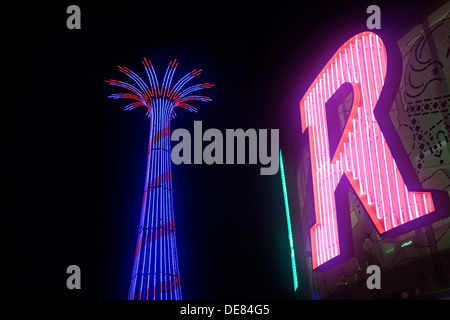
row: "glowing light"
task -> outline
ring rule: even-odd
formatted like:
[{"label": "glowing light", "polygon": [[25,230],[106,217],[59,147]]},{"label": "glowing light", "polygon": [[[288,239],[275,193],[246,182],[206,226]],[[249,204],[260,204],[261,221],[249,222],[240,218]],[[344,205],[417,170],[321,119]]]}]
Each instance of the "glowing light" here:
[{"label": "glowing light", "polygon": [[411,240],[406,242],[405,242],[401,244],[401,246],[402,248],[407,246],[411,245],[413,241]]},{"label": "glowing light", "polygon": [[293,237],[291,223],[289,206],[285,176],[284,167],[281,150],[280,151],[280,167],[282,183],[284,199],[286,215],[290,248],[291,256],[291,260],[293,275],[294,287],[294,291],[296,291],[298,287],[298,280],[296,264]]},{"label": "glowing light", "polygon": [[[385,80],[387,60],[385,48],[382,41],[375,33],[363,32],[351,38],[339,49],[320,72],[300,102],[302,133],[309,127],[309,137],[316,223],[310,229],[313,269],[340,255],[340,249],[336,214],[335,191],[338,183],[345,174],[380,234],[434,211],[433,199],[430,192],[410,192],[405,184],[373,113]],[[337,147],[334,154],[330,154],[325,104],[345,82],[350,83],[353,91],[353,103]]]},{"label": "glowing light", "polygon": [[120,87],[130,92],[124,93],[115,93],[108,97],[115,99],[123,98],[135,101],[125,106],[125,110],[132,110],[141,106],[147,108],[147,114],[150,120],[150,128],[145,181],[138,235],[128,299],[132,300],[137,299],[147,300],[152,299],[169,300],[178,300],[182,299],[177,252],[173,204],[172,186],[170,122],[175,116],[175,108],[179,107],[195,112],[196,108],[190,105],[190,101],[211,101],[209,97],[189,94],[199,90],[211,88],[214,84],[206,83],[196,85],[183,89],[184,85],[189,81],[200,74],[202,70],[194,70],[183,77],[171,88],[173,77],[178,64],[176,60],[170,62],[160,86],[153,66],[150,61],[144,58],[143,64],[148,77],[148,83],[128,68],[119,66],[119,70],[133,80],[135,85],[115,80],[106,80],[110,85]]},{"label": "glowing light", "polygon": [[394,251],[394,247],[390,247],[392,248],[388,248],[385,252],[386,253],[392,253]]}]

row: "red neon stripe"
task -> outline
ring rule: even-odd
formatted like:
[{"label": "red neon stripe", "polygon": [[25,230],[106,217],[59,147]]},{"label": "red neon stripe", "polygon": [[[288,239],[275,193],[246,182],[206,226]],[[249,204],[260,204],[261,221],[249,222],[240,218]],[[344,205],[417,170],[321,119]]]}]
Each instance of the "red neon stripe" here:
[{"label": "red neon stripe", "polygon": [[170,135],[170,126],[167,126],[159,131],[155,134],[153,135],[152,144],[156,143],[156,142],[165,137]]},{"label": "red neon stripe", "polygon": [[142,205],[143,206],[147,197],[148,191],[148,187],[146,187],[143,198]]},{"label": "red neon stripe", "polygon": [[134,259],[136,259],[140,251],[141,246],[142,242],[142,233],[140,236],[140,240],[137,248],[135,252],[135,256]]},{"label": "red neon stripe", "polygon": [[[323,210],[319,213],[320,219],[319,231],[319,235],[321,239],[321,256],[326,258],[326,250],[327,244],[326,233],[324,233],[323,226],[327,225],[324,218],[324,213],[327,209],[328,201],[325,201],[325,210]],[[324,155],[324,148],[322,136],[322,131],[320,126],[316,126],[319,132],[320,139],[319,150],[319,164],[318,173],[319,185],[324,184],[325,178],[323,173]],[[317,80],[315,86],[313,90],[314,102],[315,107],[318,112],[317,114],[319,121],[322,121],[322,117],[321,113],[322,109],[319,101]],[[325,198],[327,200],[325,190],[325,188],[321,188],[322,194]]]},{"label": "red neon stripe", "polygon": [[171,171],[165,173],[163,173],[150,182],[150,189],[157,187],[161,185],[166,182],[171,181],[172,177]]},{"label": "red neon stripe", "polygon": [[[321,264],[322,260],[322,254],[324,250],[323,247],[324,243],[323,234],[321,230],[321,226],[323,218],[322,217],[322,209],[323,203],[321,200],[320,204],[319,211],[316,211],[317,229],[318,236],[319,240],[319,254],[318,259]],[[319,186],[321,183],[321,178],[320,180],[321,173],[318,169],[321,164],[321,144],[317,143],[315,145],[317,152],[315,156],[315,163],[317,167],[313,172],[316,172],[314,179],[317,179],[316,185]],[[312,98],[315,97],[315,90],[316,89],[312,88],[311,96],[311,101],[314,110],[315,122],[314,129],[315,133],[313,137],[319,136],[318,141],[320,138],[318,115],[318,107],[316,107],[316,100]],[[318,188],[318,194],[316,199],[323,198],[323,188]]]}]

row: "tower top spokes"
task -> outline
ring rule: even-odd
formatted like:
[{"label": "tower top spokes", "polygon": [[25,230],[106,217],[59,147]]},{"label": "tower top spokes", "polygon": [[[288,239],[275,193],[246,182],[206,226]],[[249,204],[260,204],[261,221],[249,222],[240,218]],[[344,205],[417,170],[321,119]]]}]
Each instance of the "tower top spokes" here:
[{"label": "tower top spokes", "polygon": [[142,106],[147,108],[147,115],[150,117],[156,107],[161,107],[166,108],[171,118],[176,117],[175,108],[180,107],[192,112],[197,112],[197,109],[191,105],[192,101],[201,101],[205,102],[212,101],[208,96],[191,94],[197,91],[213,87],[215,85],[208,82],[187,87],[184,86],[192,79],[201,74],[202,69],[195,69],[182,77],[173,85],[173,77],[178,65],[177,59],[170,61],[161,84],[160,84],[152,63],[148,59],[144,58],[142,62],[147,75],[147,81],[144,81],[142,78],[127,67],[118,66],[119,70],[133,80],[135,84],[131,84],[117,80],[105,80],[111,85],[120,87],[128,90],[124,93],[115,93],[110,95],[109,98],[118,99],[122,98],[126,99],[135,100],[124,107],[126,111],[135,109]]}]

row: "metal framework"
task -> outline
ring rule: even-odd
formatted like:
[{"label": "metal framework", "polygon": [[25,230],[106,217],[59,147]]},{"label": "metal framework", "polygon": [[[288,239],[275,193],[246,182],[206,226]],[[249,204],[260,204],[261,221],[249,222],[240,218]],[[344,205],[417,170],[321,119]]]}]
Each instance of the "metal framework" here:
[{"label": "metal framework", "polygon": [[180,107],[192,112],[197,112],[196,108],[190,105],[191,101],[211,101],[210,97],[190,94],[196,91],[209,88],[215,85],[208,83],[199,84],[184,88],[187,83],[200,74],[202,70],[194,70],[182,77],[172,86],[173,77],[178,64],[176,60],[170,62],[161,84],[150,61],[144,58],[142,62],[148,78],[148,82],[126,67],[118,66],[119,70],[133,80],[134,84],[124,82],[116,80],[106,80],[111,85],[126,89],[126,93],[114,93],[108,98],[119,99],[129,99],[134,101],[125,106],[125,110],[132,110],[139,107],[146,107],[150,122],[149,139],[145,181],[138,234],[128,300],[178,300],[182,298],[177,252],[172,187],[170,128],[170,122],[175,116],[175,108]]}]

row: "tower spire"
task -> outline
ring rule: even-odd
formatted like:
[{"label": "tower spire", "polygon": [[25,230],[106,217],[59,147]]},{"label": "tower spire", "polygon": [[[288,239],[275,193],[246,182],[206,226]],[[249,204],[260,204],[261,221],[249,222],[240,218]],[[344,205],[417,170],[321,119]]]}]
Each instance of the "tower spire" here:
[{"label": "tower spire", "polygon": [[128,299],[133,300],[178,300],[182,299],[179,267],[178,262],[173,204],[171,159],[170,122],[175,116],[174,109],[178,107],[197,112],[196,108],[191,105],[191,101],[211,101],[210,97],[190,94],[198,90],[210,88],[215,85],[208,83],[195,85],[185,88],[185,84],[200,74],[201,70],[194,70],[178,80],[172,88],[173,77],[179,62],[175,60],[170,62],[161,84],[150,60],[144,58],[142,62],[147,75],[147,82],[134,72],[125,67],[118,66],[119,70],[133,80],[134,85],[116,80],[106,80],[111,85],[126,89],[126,93],[113,93],[109,98],[117,99],[122,98],[134,101],[124,107],[126,111],[135,109],[139,107],[146,107],[150,123],[149,141],[145,180],[139,227]]}]

